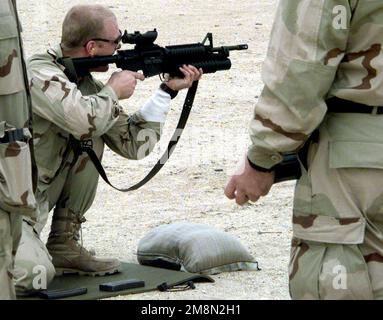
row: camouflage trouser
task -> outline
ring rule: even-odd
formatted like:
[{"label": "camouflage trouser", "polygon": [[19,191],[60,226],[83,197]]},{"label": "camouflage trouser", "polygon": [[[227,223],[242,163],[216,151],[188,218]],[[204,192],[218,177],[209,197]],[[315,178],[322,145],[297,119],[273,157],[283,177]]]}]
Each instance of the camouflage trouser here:
[{"label": "camouflage trouser", "polygon": [[294,203],[293,236],[289,273],[291,298],[296,299],[383,299],[383,190],[381,182],[383,178],[383,125],[382,116],[358,114],[329,114],[320,128],[319,143],[312,143],[308,155],[308,171],[303,170],[303,176],[297,183]]},{"label": "camouflage trouser", "polygon": [[[33,289],[38,289],[41,283],[40,279],[44,272],[46,272],[47,278],[47,285],[53,279],[54,273],[54,268],[51,262],[50,256],[45,246],[38,237],[47,222],[49,213],[52,209],[59,208],[67,208],[81,217],[90,207],[93,202],[96,193],[98,181],[98,173],[93,164],[87,155],[83,154],[70,171],[68,165],[64,169],[46,189],[44,186],[39,185],[36,197],[39,207],[39,217],[37,223],[29,222],[35,226],[32,229],[25,221],[23,224],[23,235],[17,255],[15,264],[17,271],[24,270],[16,283],[17,294],[20,295],[28,293]],[[103,151],[103,143],[101,139],[94,139],[94,150],[100,158]],[[33,282],[37,283],[37,288]]]},{"label": "camouflage trouser", "polygon": [[[10,143],[0,143],[0,299],[15,299],[15,291],[12,279],[16,278],[16,273],[14,269],[15,257],[21,237],[22,229],[22,219],[24,215],[30,218],[36,218],[36,202],[32,185],[32,175],[31,158],[29,146],[26,142],[19,141]],[[12,131],[15,128],[4,121],[0,121],[0,137],[3,137],[8,131]],[[25,130],[26,136],[30,136],[29,130]]]},{"label": "camouflage trouser", "polygon": [[21,234],[21,228],[22,216],[18,214],[11,214],[7,212],[0,209],[0,300],[9,299],[16,299],[15,292],[13,281],[13,272],[14,258],[20,240]]},{"label": "camouflage trouser", "polygon": [[37,290],[45,290],[49,284],[53,279],[55,275],[55,269],[51,261],[51,258],[44,244],[40,239],[38,235],[31,225],[25,220],[22,222],[22,235],[15,259],[14,280],[16,289],[16,293],[18,296],[27,295]]},{"label": "camouflage trouser", "polygon": [[[55,208],[67,208],[79,216],[83,216],[93,203],[96,194],[99,177],[98,173],[87,154],[83,153],[71,169],[69,167],[69,163],[65,168],[46,189],[38,188],[38,195],[42,200],[38,203],[45,203],[45,208],[40,210],[38,222],[36,228],[39,233],[45,225],[50,211]],[[104,141],[100,138],[93,138],[93,149],[100,160],[104,149]]]}]

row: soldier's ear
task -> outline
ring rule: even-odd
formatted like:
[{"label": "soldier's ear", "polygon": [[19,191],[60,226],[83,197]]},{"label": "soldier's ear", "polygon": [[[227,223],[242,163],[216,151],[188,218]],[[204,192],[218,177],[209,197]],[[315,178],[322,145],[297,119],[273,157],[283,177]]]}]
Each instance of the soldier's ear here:
[{"label": "soldier's ear", "polygon": [[88,55],[93,57],[95,55],[96,43],[95,41],[91,40],[86,43],[85,48],[86,52]]}]

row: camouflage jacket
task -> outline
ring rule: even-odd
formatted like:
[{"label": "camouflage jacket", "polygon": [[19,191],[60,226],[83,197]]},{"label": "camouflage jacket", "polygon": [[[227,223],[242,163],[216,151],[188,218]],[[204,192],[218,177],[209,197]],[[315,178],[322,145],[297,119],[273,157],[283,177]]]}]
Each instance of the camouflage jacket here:
[{"label": "camouflage jacket", "polygon": [[279,4],[269,46],[262,73],[263,81],[265,85],[255,109],[255,114],[250,126],[252,144],[248,151],[248,157],[254,163],[264,168],[270,168],[282,160],[281,152],[298,150],[323,120],[327,112],[326,99],[333,96],[372,106],[383,105],[382,75],[383,61],[381,52],[383,1],[347,0],[282,0]]},{"label": "camouflage jacket", "polygon": [[47,53],[32,56],[28,61],[28,68],[31,78],[31,91],[33,104],[34,122],[34,141],[36,153],[36,160],[39,171],[39,190],[43,186],[48,186],[65,163],[63,157],[68,144],[70,134],[80,140],[101,139],[114,151],[124,157],[137,160],[139,147],[145,143],[145,137],[139,141],[137,137],[142,129],[149,129],[157,138],[148,149],[146,155],[151,151],[160,134],[160,122],[145,121],[139,111],[131,115],[127,115],[118,103],[118,98],[112,88],[104,85],[90,76],[82,78],[78,84],[69,81],[64,72],[64,67],[57,62],[58,58],[62,57],[62,52],[59,44],[56,48],[49,49]]},{"label": "camouflage jacket", "polygon": [[[23,54],[21,41],[19,32],[21,27],[18,21],[15,1],[7,0],[0,0],[0,137],[2,140],[0,144],[0,207],[5,210],[15,213],[20,213],[26,215],[35,215],[36,204],[34,194],[34,186],[32,181],[36,174],[33,158],[31,134],[30,129],[31,122],[30,111],[30,104],[27,79],[23,67]],[[22,129],[23,134],[14,141],[9,141],[8,134],[16,129]]]},{"label": "camouflage jacket", "polygon": [[[19,42],[19,36],[18,32],[14,5],[11,0],[2,0],[0,3],[0,64],[0,96],[1,102],[0,117],[1,121],[7,121],[7,123],[18,128],[28,127],[28,123],[29,116],[22,65],[21,61],[22,57]],[[17,105],[17,112],[15,112],[15,105]]]}]

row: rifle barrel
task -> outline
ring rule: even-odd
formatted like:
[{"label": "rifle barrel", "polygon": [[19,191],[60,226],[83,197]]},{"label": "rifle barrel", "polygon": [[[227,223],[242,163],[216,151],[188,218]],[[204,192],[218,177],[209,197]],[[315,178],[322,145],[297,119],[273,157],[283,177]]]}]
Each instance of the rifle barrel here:
[{"label": "rifle barrel", "polygon": [[246,50],[248,49],[248,45],[246,44],[239,44],[241,45],[228,46],[216,47],[211,50],[214,51],[220,51],[225,50],[229,51],[238,50]]}]

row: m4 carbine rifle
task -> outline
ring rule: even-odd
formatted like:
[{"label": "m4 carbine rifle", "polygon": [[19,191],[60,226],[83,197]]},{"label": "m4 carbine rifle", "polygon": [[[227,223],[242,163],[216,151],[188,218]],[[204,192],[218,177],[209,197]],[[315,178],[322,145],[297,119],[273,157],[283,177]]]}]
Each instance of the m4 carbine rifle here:
[{"label": "m4 carbine rifle", "polygon": [[[89,70],[110,64],[114,64],[120,69],[133,71],[142,71],[145,77],[149,77],[157,75],[166,74],[183,77],[183,75],[178,68],[185,64],[194,65],[197,69],[202,68],[204,73],[213,73],[220,70],[227,70],[231,68],[231,62],[229,58],[230,51],[237,50],[247,50],[249,45],[245,44],[230,46],[213,47],[213,37],[211,33],[208,33],[202,43],[197,43],[169,46],[162,47],[154,43],[158,35],[156,29],[142,34],[137,31],[131,34],[125,32],[121,39],[123,43],[134,44],[134,49],[126,50],[118,50],[117,54],[109,56],[102,56],[79,58],[63,58],[58,61],[65,66],[73,76],[78,78],[89,74]],[[209,40],[209,44],[205,43]]]},{"label": "m4 carbine rifle", "polygon": [[[68,78],[72,81],[77,82],[78,78],[89,75],[92,70],[98,67],[113,64],[124,70],[136,71],[142,71],[145,77],[149,77],[164,74],[168,74],[172,77],[184,77],[179,68],[183,65],[193,65],[198,69],[202,67],[204,74],[211,73],[222,70],[227,70],[231,68],[231,62],[229,58],[230,51],[237,50],[247,50],[249,45],[245,44],[230,46],[213,47],[213,35],[209,32],[201,43],[197,43],[168,46],[162,47],[154,43],[158,35],[156,29],[142,34],[137,31],[129,35],[126,30],[121,38],[121,42],[135,45],[134,49],[126,50],[118,50],[116,54],[108,56],[102,56],[78,58],[73,58],[63,57],[57,61],[65,67]],[[132,187],[123,189],[117,188],[110,183],[98,159],[91,148],[79,146],[82,151],[87,152],[92,161],[102,177],[106,182],[114,188],[121,191],[129,191],[136,190],[150,180],[162,167],[170,156],[179,140],[180,136],[175,133],[172,138],[165,153],[146,177]],[[197,88],[198,82],[197,80],[188,91],[183,110],[176,131],[181,132],[185,126],[193,103]],[[276,182],[284,181],[294,179],[294,175],[291,174],[291,170],[295,171],[297,163],[289,161],[297,158],[286,158],[283,162],[276,167]]]},{"label": "m4 carbine rifle", "polygon": [[[179,68],[184,65],[192,65],[198,69],[202,68],[204,73],[213,73],[220,70],[227,70],[231,68],[231,62],[229,58],[230,51],[237,50],[247,50],[249,45],[245,44],[230,46],[213,47],[213,35],[209,32],[201,43],[197,43],[168,46],[162,47],[154,43],[158,35],[156,29],[142,34],[137,31],[129,35],[126,30],[121,39],[122,43],[135,44],[134,48],[129,50],[118,50],[116,54],[108,56],[101,56],[78,58],[63,57],[57,61],[65,67],[65,73],[70,81],[77,82],[79,78],[89,75],[91,71],[103,66],[114,64],[120,69],[134,71],[142,71],[145,77],[149,77],[164,74],[168,74],[172,77],[184,77]],[[183,130],[185,126],[193,104],[198,85],[198,81],[194,81],[193,85],[188,91],[180,118],[176,130],[169,143],[167,150],[145,178],[138,183],[129,188],[120,189],[115,187],[110,183],[100,162],[91,147],[87,146],[73,138],[72,141],[73,149],[76,149],[76,155],[86,151],[102,178],[110,185],[114,188],[123,192],[136,190],[150,180],[162,167],[170,156],[174,149],[180,138],[180,134]]]}]

